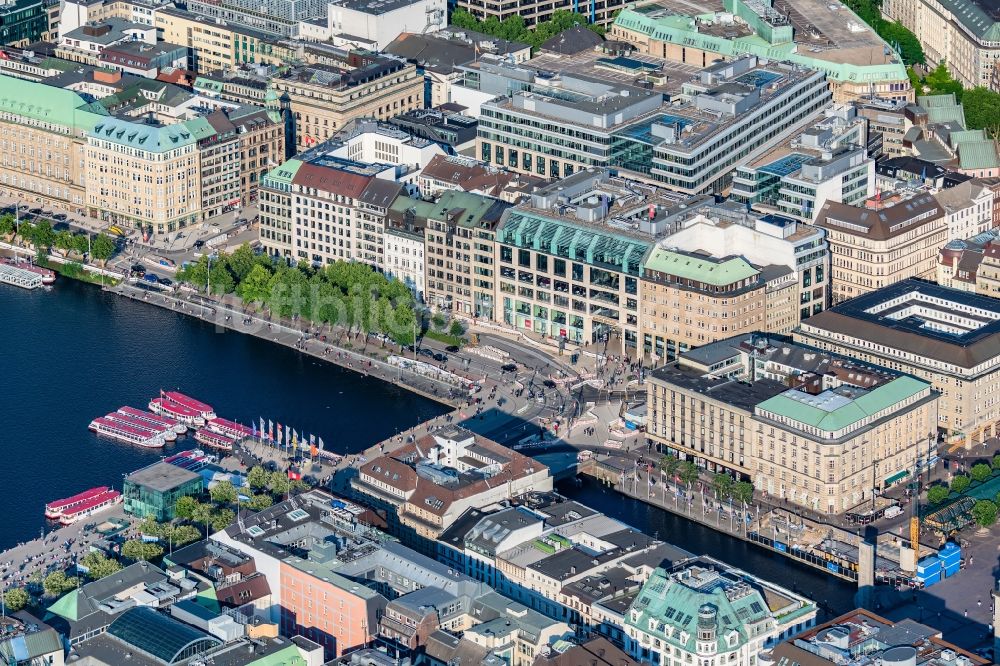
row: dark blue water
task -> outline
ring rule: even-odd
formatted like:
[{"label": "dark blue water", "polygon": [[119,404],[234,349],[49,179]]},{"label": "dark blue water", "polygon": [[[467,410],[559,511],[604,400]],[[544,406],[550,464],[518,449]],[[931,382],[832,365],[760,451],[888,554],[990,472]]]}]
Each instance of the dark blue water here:
[{"label": "dark blue water", "polygon": [[218,415],[247,424],[261,416],[322,437],[327,449],[342,453],[359,451],[386,437],[446,411],[444,406],[386,383],[350,372],[251,336],[220,332],[212,325],[146,304],[100,292],[98,288],[63,279],[51,290],[28,291],[0,284],[3,343],[0,359],[0,549],[37,536],[44,523],[43,504],[99,484],[121,488],[122,476],[175,450],[195,447],[194,441],[182,439],[162,450],[148,450],[99,439],[86,429],[92,419],[126,404],[142,408],[163,389],[177,389],[213,405]]},{"label": "dark blue water", "polygon": [[589,477],[581,477],[580,485],[570,482],[561,483],[558,490],[567,496],[637,528],[648,534],[681,547],[698,555],[705,554],[802,594],[819,604],[821,618],[829,619],[855,608],[854,597],[857,586],[747,542],[729,537],[722,533],[645,503],[619,494]]}]

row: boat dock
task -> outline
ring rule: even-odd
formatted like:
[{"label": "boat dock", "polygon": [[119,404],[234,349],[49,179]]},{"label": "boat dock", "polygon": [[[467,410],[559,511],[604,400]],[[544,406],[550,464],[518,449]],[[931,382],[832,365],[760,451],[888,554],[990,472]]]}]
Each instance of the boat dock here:
[{"label": "boat dock", "polygon": [[0,263],[0,283],[9,284],[27,289],[35,289],[43,286],[43,279],[40,274],[27,270],[6,264]]}]

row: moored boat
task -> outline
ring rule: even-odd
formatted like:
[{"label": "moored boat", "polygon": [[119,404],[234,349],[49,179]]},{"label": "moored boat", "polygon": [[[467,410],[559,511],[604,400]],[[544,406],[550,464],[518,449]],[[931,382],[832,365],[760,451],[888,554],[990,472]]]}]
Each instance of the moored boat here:
[{"label": "moored boat", "polygon": [[194,437],[196,441],[209,447],[227,451],[232,451],[236,442],[231,438],[206,429],[201,429],[196,432]]},{"label": "moored boat", "polygon": [[112,412],[104,417],[108,420],[128,425],[138,430],[144,430],[150,432],[152,436],[158,435],[162,438],[164,442],[172,442],[176,440],[177,434],[171,429],[161,424],[153,424],[135,417],[117,412]]},{"label": "moored boat", "polygon": [[108,486],[99,486],[87,490],[67,498],[56,500],[45,505],[45,517],[49,519],[58,519],[64,511],[76,506],[80,505],[110,490]]},{"label": "moored boat", "polygon": [[47,286],[53,284],[56,279],[56,273],[49,269],[35,265],[26,259],[12,258],[0,258],[0,262],[35,274],[40,276],[42,280],[42,284]]},{"label": "moored boat", "polygon": [[148,406],[149,410],[155,414],[162,415],[176,420],[191,427],[201,427],[205,425],[205,419],[195,410],[168,400],[164,398],[156,398],[151,400]]},{"label": "moored boat", "polygon": [[186,408],[194,411],[201,417],[207,421],[216,418],[216,414],[211,406],[205,403],[178,392],[174,391],[168,391],[166,392],[161,392],[161,397],[174,404],[180,405]]},{"label": "moored boat", "polygon": [[252,429],[232,421],[218,417],[207,421],[205,428],[209,430],[229,437],[237,441],[241,441],[251,436],[253,433]]},{"label": "moored boat", "polygon": [[89,517],[101,511],[108,509],[122,501],[122,494],[115,490],[108,490],[82,503],[62,512],[58,519],[61,524],[65,525],[69,525]]},{"label": "moored boat", "polygon": [[153,424],[159,424],[174,431],[177,434],[183,434],[187,432],[188,426],[174,419],[139,409],[128,406],[123,406],[117,411],[122,414]]},{"label": "moored boat", "polygon": [[98,417],[90,423],[89,429],[97,434],[120,442],[132,444],[148,448],[160,448],[164,446],[164,440],[161,434],[145,429],[136,428],[131,425],[102,417]]}]

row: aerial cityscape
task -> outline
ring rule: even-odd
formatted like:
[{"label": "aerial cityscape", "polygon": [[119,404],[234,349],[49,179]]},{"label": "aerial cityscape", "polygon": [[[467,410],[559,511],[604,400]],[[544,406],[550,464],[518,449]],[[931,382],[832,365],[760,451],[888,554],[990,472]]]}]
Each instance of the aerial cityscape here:
[{"label": "aerial cityscape", "polygon": [[1000,5],[988,0],[449,0],[0,0],[0,289],[4,478],[0,488],[0,666],[988,666],[1000,657]]}]

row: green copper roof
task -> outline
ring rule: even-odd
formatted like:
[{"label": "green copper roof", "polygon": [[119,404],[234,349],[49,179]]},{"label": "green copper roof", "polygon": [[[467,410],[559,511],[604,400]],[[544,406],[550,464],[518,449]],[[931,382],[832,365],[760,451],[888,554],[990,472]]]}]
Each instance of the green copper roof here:
[{"label": "green copper roof", "polygon": [[498,221],[500,213],[510,204],[488,196],[455,190],[444,191],[437,202],[417,200],[406,197],[397,197],[390,209],[400,213],[411,210],[416,217],[435,220],[443,220],[447,214],[461,212],[457,220],[459,226],[471,228],[480,227],[485,221],[491,223]]},{"label": "green copper roof", "polygon": [[271,182],[290,185],[300,167],[302,166],[303,162],[293,158],[276,167],[266,174],[265,179]]},{"label": "green copper roof", "polygon": [[808,52],[796,52],[797,46],[794,42],[787,42],[772,44],[758,36],[731,39],[698,32],[694,18],[686,16],[654,16],[647,12],[663,9],[658,5],[651,5],[647,8],[623,9],[615,20],[615,25],[644,34],[654,40],[677,44],[730,57],[751,54],[764,58],[790,62],[825,72],[831,80],[856,82],[893,81],[904,81],[908,79],[903,62],[864,65],[856,65],[831,61],[809,56]]},{"label": "green copper roof", "polygon": [[962,23],[965,27],[985,41],[995,42],[1000,41],[1000,26],[990,12],[986,11],[981,3],[970,0],[939,0],[940,4],[954,15],[955,19]]},{"label": "green copper roof", "polygon": [[989,140],[962,141],[958,146],[958,151],[960,168],[964,170],[989,169],[1000,167],[1000,162],[994,142]]},{"label": "green copper roof", "polygon": [[34,120],[51,123],[66,128],[71,132],[87,131],[101,119],[101,114],[90,109],[83,109],[87,104],[83,97],[73,91],[4,75],[0,75],[0,112],[23,116]]},{"label": "green copper roof", "polygon": [[645,263],[646,270],[661,272],[681,278],[716,286],[724,286],[757,276],[760,272],[745,259],[739,256],[718,260],[707,257],[698,257],[657,247],[651,252]]},{"label": "green copper roof", "polygon": [[[632,626],[669,644],[678,646],[690,652],[695,652],[699,616],[699,609],[706,605],[715,606],[715,627],[719,653],[731,652],[748,641],[747,625],[771,620],[771,613],[766,601],[758,590],[750,588],[744,595],[731,599],[727,596],[725,580],[719,579],[717,583],[695,588],[673,579],[661,568],[657,568],[639,592],[625,618],[626,625]],[[732,645],[726,640],[736,632],[737,640]],[[639,611],[638,617],[633,621],[633,611]]]},{"label": "green copper roof", "polygon": [[282,649],[253,661],[247,662],[247,666],[307,666],[306,660],[302,658],[296,645],[291,643]]},{"label": "green copper roof", "polygon": [[904,375],[873,389],[857,398],[850,400],[830,398],[825,394],[818,396],[810,396],[794,388],[757,404],[757,408],[819,429],[829,433],[840,431],[864,419],[875,415],[927,389],[928,384],[915,378]]},{"label": "green copper roof", "polygon": [[49,613],[59,616],[71,621],[76,621],[79,619],[78,614],[78,603],[80,592],[78,588],[65,594],[57,600],[47,609]]},{"label": "green copper roof", "polygon": [[202,590],[199,590],[194,600],[195,603],[205,609],[217,613],[222,613],[222,608],[218,601],[215,587],[210,586]]}]

